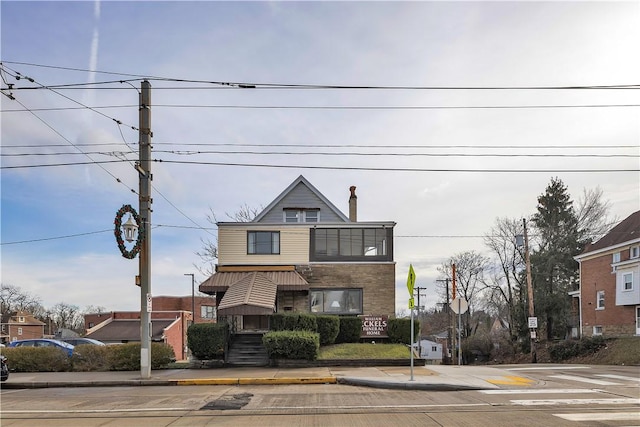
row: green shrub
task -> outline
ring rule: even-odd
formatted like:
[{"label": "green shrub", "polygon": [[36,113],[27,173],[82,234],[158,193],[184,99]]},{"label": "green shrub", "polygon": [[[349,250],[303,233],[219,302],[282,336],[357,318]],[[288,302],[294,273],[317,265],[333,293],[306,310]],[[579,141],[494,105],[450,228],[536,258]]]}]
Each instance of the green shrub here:
[{"label": "green shrub", "polygon": [[595,336],[593,337],[586,337],[579,340],[566,340],[550,345],[548,349],[550,358],[554,362],[558,362],[566,360],[573,357],[593,354],[606,345],[604,338],[601,336]]},{"label": "green shrub", "polygon": [[56,372],[69,371],[71,368],[71,359],[65,351],[61,349],[52,347],[18,347],[14,348],[3,348],[1,353],[6,356],[9,367],[12,371],[19,372]]},{"label": "green shrub", "polygon": [[340,329],[340,320],[338,316],[330,315],[316,315],[317,331],[320,336],[320,345],[323,346],[334,344]]},{"label": "green shrub", "polygon": [[79,345],[74,348],[74,352],[71,361],[73,371],[106,371],[110,370],[110,350],[112,346],[88,345]]},{"label": "green shrub", "polygon": [[336,338],[335,343],[356,343],[359,341],[362,331],[362,319],[359,317],[348,317],[340,317],[339,332]]},{"label": "green shrub", "polygon": [[301,330],[303,331],[270,331],[263,336],[263,342],[270,359],[292,359],[313,360],[317,359],[320,345],[319,333]]},{"label": "green shrub", "polygon": [[[109,370],[118,371],[131,371],[140,369],[141,365],[141,343],[128,343],[123,344],[108,346]],[[175,355],[172,347],[163,343],[151,342],[151,369],[158,369],[166,367],[170,363],[175,360]]]},{"label": "green shrub", "polygon": [[318,327],[317,324],[316,315],[307,313],[274,313],[271,317],[270,330],[275,331],[285,331],[304,330],[316,332]]},{"label": "green shrub", "polygon": [[[390,342],[394,343],[411,344],[411,318],[397,318],[395,319],[389,319],[388,324],[388,333]],[[414,337],[413,342],[415,342],[420,330],[420,322],[414,318]]]},{"label": "green shrub", "polygon": [[200,323],[198,324],[192,324],[187,331],[187,336],[188,346],[193,356],[201,360],[206,360],[219,359],[223,357],[229,337],[228,326],[226,323]]}]

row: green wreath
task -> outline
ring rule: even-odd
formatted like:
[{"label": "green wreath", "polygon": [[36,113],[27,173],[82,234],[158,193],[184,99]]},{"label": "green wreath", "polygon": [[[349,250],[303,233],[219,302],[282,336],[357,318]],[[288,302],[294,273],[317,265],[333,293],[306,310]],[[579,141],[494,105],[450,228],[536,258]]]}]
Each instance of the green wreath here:
[{"label": "green wreath", "polygon": [[[144,228],[137,212],[131,205],[123,205],[117,212],[114,223],[115,226],[114,233],[118,247],[123,257],[133,260],[140,251],[142,242],[144,238]],[[126,213],[130,213],[134,218],[138,226],[138,234],[135,245],[130,251],[126,249],[122,235],[122,218]]]}]

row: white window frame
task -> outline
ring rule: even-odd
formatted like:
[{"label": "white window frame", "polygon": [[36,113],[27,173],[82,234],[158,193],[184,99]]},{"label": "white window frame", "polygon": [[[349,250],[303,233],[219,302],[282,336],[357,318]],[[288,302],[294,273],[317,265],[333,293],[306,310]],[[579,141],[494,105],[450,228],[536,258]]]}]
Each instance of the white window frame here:
[{"label": "white window frame", "polygon": [[201,305],[201,318],[206,319],[215,319],[216,317],[216,307],[211,305]]},{"label": "white window frame", "polygon": [[635,246],[630,248],[630,259],[640,258],[640,246]]},{"label": "white window frame", "polygon": [[605,308],[605,290],[601,290],[596,292],[596,310],[604,310]]},{"label": "white window frame", "polygon": [[[304,222],[320,222],[320,211],[315,209],[310,209],[312,210],[306,210],[302,213],[304,213]],[[309,213],[313,213],[315,215],[311,215],[312,219],[310,221],[309,214]]]},{"label": "white window frame", "polygon": [[594,325],[593,328],[593,335],[596,336],[601,336],[603,333],[603,327],[600,325]]},{"label": "white window frame", "polygon": [[283,214],[283,221],[286,223],[295,223],[300,222],[300,212],[299,210],[291,209],[284,209]]},{"label": "white window frame", "polygon": [[23,328],[19,327],[17,330],[17,334],[20,336],[24,335],[23,334]]},{"label": "white window frame", "polygon": [[[627,272],[621,274],[621,290],[624,292],[628,292],[633,291],[633,272]],[[626,276],[630,276],[630,280],[628,281],[624,280]],[[627,289],[627,284],[631,285]]]},{"label": "white window frame", "polygon": [[621,259],[621,254],[620,252],[616,252],[612,254],[612,263],[619,263]]}]

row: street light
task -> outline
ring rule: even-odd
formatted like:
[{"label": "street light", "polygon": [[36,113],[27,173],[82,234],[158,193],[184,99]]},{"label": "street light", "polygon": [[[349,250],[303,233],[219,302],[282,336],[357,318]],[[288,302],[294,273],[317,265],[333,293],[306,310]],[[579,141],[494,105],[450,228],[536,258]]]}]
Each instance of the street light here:
[{"label": "street light", "polygon": [[131,214],[129,214],[129,218],[128,219],[122,226],[124,233],[124,237],[126,241],[130,243],[136,240],[136,235],[138,227],[138,225],[133,222]]}]

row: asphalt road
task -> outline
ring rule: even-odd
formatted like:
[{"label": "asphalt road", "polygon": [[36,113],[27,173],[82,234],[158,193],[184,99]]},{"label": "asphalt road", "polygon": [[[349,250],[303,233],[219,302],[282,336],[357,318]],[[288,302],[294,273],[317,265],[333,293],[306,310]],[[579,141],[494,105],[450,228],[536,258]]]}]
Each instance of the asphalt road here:
[{"label": "asphalt road", "polygon": [[491,390],[443,391],[394,390],[334,384],[300,385],[217,386],[68,388],[1,390],[1,426],[66,426],[235,426],[383,426],[387,427],[404,426],[555,426],[640,426],[640,367],[551,366],[519,365],[506,368],[516,375],[536,379],[536,385],[531,387],[503,387]]}]

